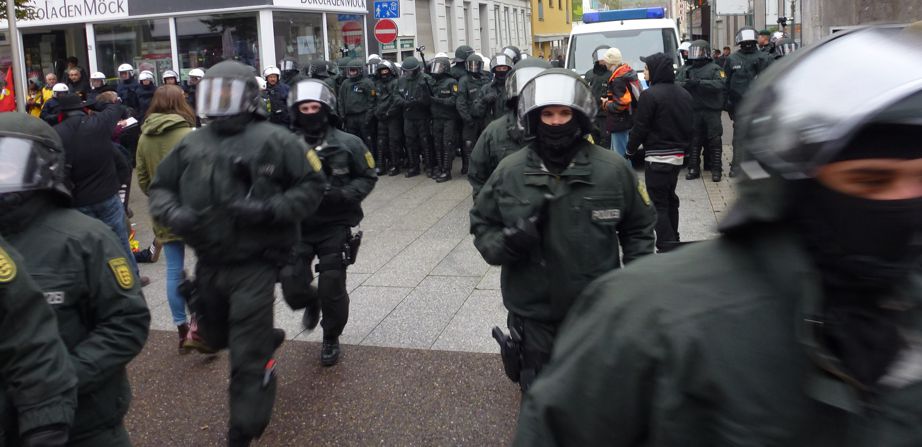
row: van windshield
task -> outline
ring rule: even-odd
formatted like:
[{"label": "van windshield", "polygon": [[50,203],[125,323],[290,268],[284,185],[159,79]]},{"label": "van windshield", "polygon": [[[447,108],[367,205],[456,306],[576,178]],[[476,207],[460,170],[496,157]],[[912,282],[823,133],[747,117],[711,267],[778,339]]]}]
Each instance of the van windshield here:
[{"label": "van windshield", "polygon": [[622,52],[623,61],[637,71],[642,71],[644,66],[640,58],[659,52],[673,55],[676,64],[680,63],[676,56],[677,45],[673,30],[668,28],[660,29],[622,30],[603,31],[595,33],[572,35],[569,47],[568,68],[573,69],[581,75],[593,67],[592,54],[595,48],[601,45],[606,45],[617,48]]}]

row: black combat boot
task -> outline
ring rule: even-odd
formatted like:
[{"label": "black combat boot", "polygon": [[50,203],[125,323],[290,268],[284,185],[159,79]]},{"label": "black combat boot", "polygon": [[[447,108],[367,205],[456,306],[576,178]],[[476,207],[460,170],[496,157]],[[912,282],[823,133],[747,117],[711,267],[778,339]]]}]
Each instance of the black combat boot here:
[{"label": "black combat boot", "polygon": [[722,146],[720,138],[718,137],[713,141],[709,142],[708,149],[708,153],[710,153],[710,163],[712,178],[712,182],[720,182],[722,178]]},{"label": "black combat boot", "polygon": [[445,182],[451,180],[451,170],[452,166],[451,153],[451,149],[447,149],[442,151],[441,150],[440,158],[439,163],[440,161],[441,171],[439,177],[435,180],[439,183]]},{"label": "black combat boot", "polygon": [[464,144],[462,151],[462,165],[461,174],[466,176],[468,172],[470,159],[473,148],[473,142],[467,141]]},{"label": "black combat boot", "polygon": [[338,361],[341,353],[341,349],[339,344],[338,337],[329,339],[324,338],[322,345],[321,356],[321,364],[327,367],[335,365]]},{"label": "black combat boot", "polygon": [[405,176],[407,178],[415,177],[420,174],[420,167],[419,154],[411,152],[408,152],[407,169]]}]

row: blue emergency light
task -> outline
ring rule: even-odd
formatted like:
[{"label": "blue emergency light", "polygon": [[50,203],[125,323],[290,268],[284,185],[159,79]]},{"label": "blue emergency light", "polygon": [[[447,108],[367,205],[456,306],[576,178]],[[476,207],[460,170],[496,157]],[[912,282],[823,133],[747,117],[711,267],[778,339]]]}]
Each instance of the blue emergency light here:
[{"label": "blue emergency light", "polygon": [[593,23],[613,21],[648,19],[660,19],[665,17],[665,8],[661,7],[656,7],[652,8],[640,8],[616,10],[587,12],[583,13],[582,20],[585,23]]}]

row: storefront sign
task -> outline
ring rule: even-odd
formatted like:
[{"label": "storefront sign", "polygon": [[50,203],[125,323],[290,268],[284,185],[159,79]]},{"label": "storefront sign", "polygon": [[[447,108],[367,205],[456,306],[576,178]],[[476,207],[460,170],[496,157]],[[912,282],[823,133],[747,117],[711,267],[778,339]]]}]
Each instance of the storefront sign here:
[{"label": "storefront sign", "polygon": [[27,18],[22,20],[22,26],[31,26],[67,23],[80,23],[97,19],[120,17],[129,17],[128,0],[33,0],[25,6],[30,9]]},{"label": "storefront sign", "polygon": [[395,40],[394,42],[387,44],[380,44],[378,48],[382,51],[396,51],[397,49],[397,43]]},{"label": "storefront sign", "polygon": [[366,0],[273,0],[273,5],[278,6],[292,8],[325,11],[335,11],[354,12],[363,14],[367,13]]},{"label": "storefront sign", "polygon": [[400,48],[401,50],[405,50],[409,49],[411,50],[415,49],[414,44],[414,40],[412,39],[401,39],[400,42]]}]

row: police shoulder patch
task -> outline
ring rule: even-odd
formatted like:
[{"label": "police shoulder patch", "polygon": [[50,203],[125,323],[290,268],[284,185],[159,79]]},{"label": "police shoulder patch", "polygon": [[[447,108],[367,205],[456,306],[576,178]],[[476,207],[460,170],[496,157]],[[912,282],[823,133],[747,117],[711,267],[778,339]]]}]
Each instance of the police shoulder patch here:
[{"label": "police shoulder patch", "polygon": [[374,169],[375,169],[376,165],[375,166],[375,161],[371,152],[369,151],[365,151],[364,157],[367,164],[369,168]]},{"label": "police shoulder patch", "polygon": [[718,70],[719,75],[721,78],[725,78],[726,76],[724,70]]},{"label": "police shoulder patch", "polygon": [[319,157],[314,149],[309,149],[306,154],[306,157],[313,170],[316,172],[320,172],[322,169],[322,163]]},{"label": "police shoulder patch", "polygon": [[118,284],[122,289],[129,290],[134,286],[134,277],[133,273],[129,267],[128,261],[123,257],[109,259],[108,264]]},{"label": "police shoulder patch", "polygon": [[453,84],[452,86],[452,90],[456,93],[458,92],[458,88],[459,89],[457,84]]},{"label": "police shoulder patch", "polygon": [[16,265],[6,251],[5,252],[1,246],[0,248],[0,283],[8,283],[15,279],[17,273],[17,269]]},{"label": "police shoulder patch", "polygon": [[652,202],[650,198],[645,185],[643,182],[639,181],[638,184],[638,191],[645,205],[650,206]]}]

